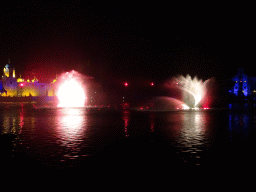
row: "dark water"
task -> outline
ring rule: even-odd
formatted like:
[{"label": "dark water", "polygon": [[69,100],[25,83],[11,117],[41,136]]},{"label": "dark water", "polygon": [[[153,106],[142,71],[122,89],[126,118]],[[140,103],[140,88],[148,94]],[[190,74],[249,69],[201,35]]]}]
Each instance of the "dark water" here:
[{"label": "dark water", "polygon": [[51,180],[59,178],[74,179],[89,178],[95,180],[111,179],[129,183],[132,178],[138,181],[146,178],[149,183],[159,179],[173,177],[177,179],[185,175],[197,173],[201,171],[225,173],[232,173],[241,169],[248,170],[254,167],[255,158],[256,114],[254,110],[244,109],[237,107],[233,109],[217,109],[190,111],[151,112],[131,110],[120,110],[105,108],[84,109],[78,108],[69,109],[61,108],[51,108],[47,106],[38,106],[34,104],[24,103],[12,104],[3,102],[0,106],[0,145],[1,167],[12,177],[24,177],[34,179],[41,178]]}]

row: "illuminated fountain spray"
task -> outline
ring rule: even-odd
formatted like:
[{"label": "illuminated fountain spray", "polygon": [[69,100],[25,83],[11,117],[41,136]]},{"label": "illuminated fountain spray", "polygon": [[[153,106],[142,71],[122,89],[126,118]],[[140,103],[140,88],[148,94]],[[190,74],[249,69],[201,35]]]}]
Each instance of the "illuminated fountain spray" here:
[{"label": "illuminated fountain spray", "polygon": [[61,76],[58,81],[57,95],[59,102],[58,107],[84,107],[87,98],[86,93],[86,89],[84,85],[83,84],[82,75],[77,72],[73,70],[71,72],[67,72],[61,75]]},{"label": "illuminated fountain spray", "polygon": [[199,107],[204,109],[208,109],[213,103],[216,98],[216,95],[218,91],[216,84],[217,83],[213,77],[205,81],[204,82],[196,77],[192,79],[190,75],[188,75],[185,77],[181,75],[165,82],[163,85],[165,91],[168,90],[168,96],[161,96],[155,97],[147,101],[139,106],[139,109],[142,110],[165,111],[185,109],[199,109]]},{"label": "illuminated fountain spray", "polygon": [[209,81],[209,79],[204,82],[196,77],[195,76],[193,80],[190,75],[188,75],[185,77],[181,75],[180,77],[174,78],[173,79],[169,85],[171,86],[169,87],[180,89],[182,93],[182,97],[181,99],[183,103],[184,103],[183,108],[195,108],[199,105],[206,94],[206,86]]}]

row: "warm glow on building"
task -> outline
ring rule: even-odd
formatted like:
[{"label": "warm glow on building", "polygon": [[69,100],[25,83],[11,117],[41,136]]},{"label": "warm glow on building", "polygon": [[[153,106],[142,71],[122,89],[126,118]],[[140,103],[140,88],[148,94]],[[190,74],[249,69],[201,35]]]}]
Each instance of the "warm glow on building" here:
[{"label": "warm glow on building", "polygon": [[[32,80],[30,79],[23,79],[21,76],[16,78],[15,70],[12,66],[9,60],[8,64],[5,65],[3,69],[3,74],[2,79],[0,82],[0,97],[26,97],[33,96],[31,97],[48,96],[55,96],[55,85],[54,85],[50,83],[45,83],[39,82],[37,78],[35,76]],[[52,81],[55,83],[57,79],[56,79]]]},{"label": "warm glow on building", "polygon": [[24,82],[24,79],[20,78],[19,79],[18,77],[17,82]]},{"label": "warm glow on building", "polygon": [[38,78],[37,80],[35,76],[33,80],[32,78],[32,82],[34,82],[38,81]]},{"label": "warm glow on building", "polygon": [[9,68],[5,67],[4,70],[4,75],[7,77],[9,77]]}]

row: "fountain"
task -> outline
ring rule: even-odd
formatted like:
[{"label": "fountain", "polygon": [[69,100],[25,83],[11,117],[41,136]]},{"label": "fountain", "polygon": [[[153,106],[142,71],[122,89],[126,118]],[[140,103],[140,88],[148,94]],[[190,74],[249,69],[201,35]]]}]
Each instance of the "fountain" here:
[{"label": "fountain", "polygon": [[181,92],[181,94],[179,98],[186,106],[185,108],[197,108],[203,106],[204,103],[208,85],[211,79],[209,79],[205,81],[200,80],[196,77],[195,76],[193,80],[189,74],[185,77],[181,75],[179,76],[174,78],[170,81],[169,81],[164,85],[170,90],[172,90]]},{"label": "fountain", "polygon": [[57,95],[59,102],[58,107],[84,107],[87,98],[86,93],[86,88],[82,82],[83,82],[83,76],[77,72],[73,70],[71,72],[67,72],[61,75],[58,81]]},{"label": "fountain", "polygon": [[211,78],[205,81],[199,80],[196,76],[192,79],[190,75],[188,75],[185,77],[181,75],[172,79],[167,81],[164,85],[165,90],[168,90],[168,96],[164,96],[156,97],[146,102],[144,106],[139,109],[144,110],[151,110],[162,111],[186,109],[199,109],[200,106],[205,109],[209,108],[210,103],[208,87],[213,86],[213,84],[208,82],[213,82]]}]

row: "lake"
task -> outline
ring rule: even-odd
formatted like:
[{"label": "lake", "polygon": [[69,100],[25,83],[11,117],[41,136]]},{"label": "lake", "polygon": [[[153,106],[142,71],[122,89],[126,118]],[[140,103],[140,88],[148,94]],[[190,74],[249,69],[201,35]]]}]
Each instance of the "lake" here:
[{"label": "lake", "polygon": [[12,177],[24,175],[33,180],[62,178],[74,180],[84,178],[107,180],[111,178],[121,180],[129,185],[130,179],[147,179],[147,181],[162,178],[167,178],[174,175],[175,179],[184,173],[189,174],[207,170],[207,172],[215,171],[227,172],[241,169],[246,170],[254,167],[254,156],[256,131],[256,114],[254,109],[243,108],[235,105],[227,109],[190,110],[162,111],[143,111],[132,109],[100,108],[52,108],[48,105],[38,105],[34,103],[0,103],[0,145],[1,167]]}]

